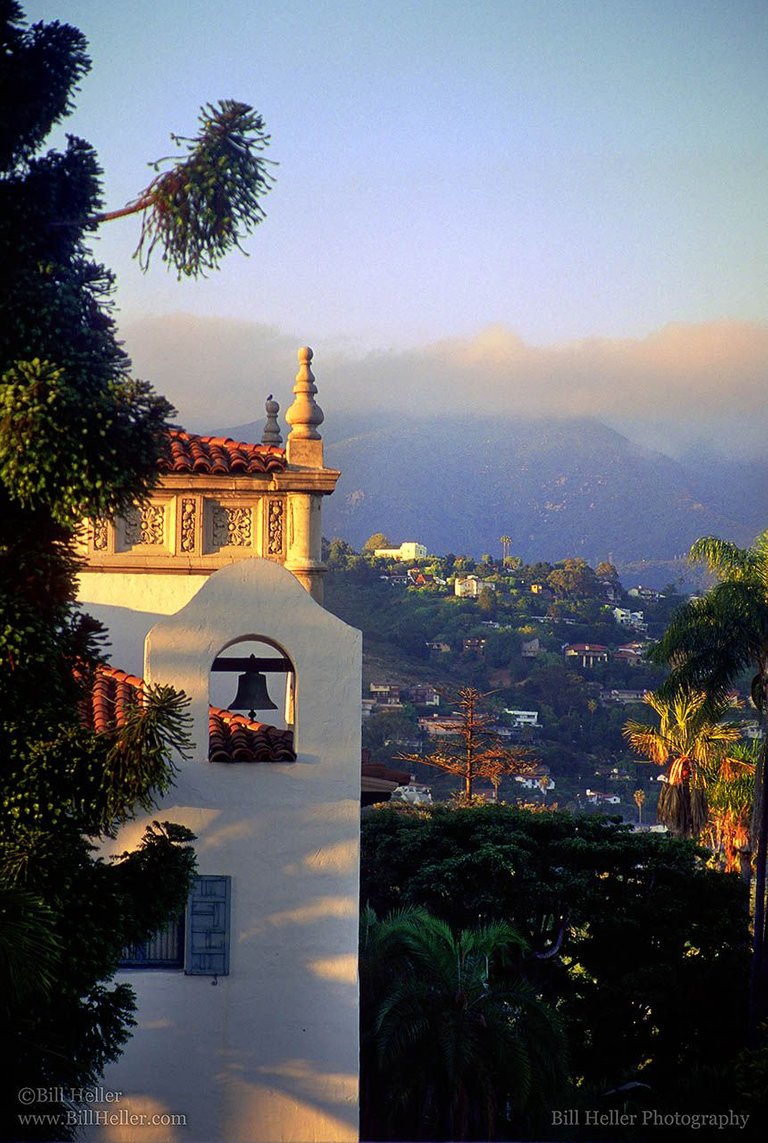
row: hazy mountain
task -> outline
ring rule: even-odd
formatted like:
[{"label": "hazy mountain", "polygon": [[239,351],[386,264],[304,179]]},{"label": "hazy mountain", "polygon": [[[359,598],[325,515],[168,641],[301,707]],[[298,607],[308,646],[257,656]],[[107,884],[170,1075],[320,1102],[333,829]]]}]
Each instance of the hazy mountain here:
[{"label": "hazy mountain", "polygon": [[[555,560],[580,554],[590,562],[610,558],[621,567],[641,560],[670,561],[685,552],[696,537],[712,533],[746,544],[768,521],[768,491],[749,465],[694,456],[682,463],[638,445],[598,421],[587,419],[556,420],[446,419],[403,423],[377,416],[375,429],[362,419],[336,417],[326,433],[326,463],[343,471],[337,490],[324,508],[324,531],[327,536],[340,535],[359,548],[371,533],[382,530],[396,544],[405,539],[418,540],[437,553],[500,554],[499,536],[510,535],[513,552],[527,559]],[[262,423],[226,430],[232,435],[259,439]]]}]

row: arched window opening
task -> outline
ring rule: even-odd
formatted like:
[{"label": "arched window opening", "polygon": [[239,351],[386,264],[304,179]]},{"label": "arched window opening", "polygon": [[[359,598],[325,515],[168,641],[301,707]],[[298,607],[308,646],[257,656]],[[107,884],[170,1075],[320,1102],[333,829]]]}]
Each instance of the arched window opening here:
[{"label": "arched window opening", "polygon": [[226,762],[295,761],[294,735],[296,694],[294,666],[281,647],[266,638],[247,636],[227,644],[217,655],[212,664],[209,683],[210,716],[209,721],[209,760]]}]

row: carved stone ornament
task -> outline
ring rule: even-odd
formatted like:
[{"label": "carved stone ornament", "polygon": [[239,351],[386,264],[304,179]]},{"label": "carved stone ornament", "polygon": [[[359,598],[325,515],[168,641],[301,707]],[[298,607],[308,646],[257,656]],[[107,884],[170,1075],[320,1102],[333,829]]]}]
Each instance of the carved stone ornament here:
[{"label": "carved stone ornament", "polygon": [[108,546],[108,519],[100,517],[93,520],[92,525],[93,549],[96,551],[106,551]]},{"label": "carved stone ornament", "polygon": [[252,540],[252,515],[250,507],[236,508],[229,508],[216,504],[213,509],[212,522],[212,535],[213,545],[218,548],[230,546],[239,547],[250,547]]},{"label": "carved stone ornament", "polygon": [[187,553],[192,553],[195,549],[196,523],[196,500],[189,498],[183,498],[181,505],[181,534],[180,541],[181,551]]},{"label": "carved stone ornament", "polygon": [[283,551],[283,502],[279,500],[270,500],[268,511],[268,556],[280,556]]},{"label": "carved stone ornament", "polygon": [[126,513],[124,524],[125,542],[132,546],[163,546],[165,535],[165,514],[163,506],[150,504],[139,507],[135,506]]},{"label": "carved stone ornament", "polygon": [[282,442],[282,438],[277,417],[279,410],[279,404],[270,393],[265,404],[266,418],[261,443],[265,445],[280,446]]},{"label": "carved stone ornament", "polygon": [[320,435],[317,429],[324,419],[323,412],[315,400],[317,389],[311,366],[314,351],[306,346],[298,350],[299,369],[296,375],[293,391],[294,401],[285,414],[286,421],[292,426],[290,435],[296,439],[319,440]]}]

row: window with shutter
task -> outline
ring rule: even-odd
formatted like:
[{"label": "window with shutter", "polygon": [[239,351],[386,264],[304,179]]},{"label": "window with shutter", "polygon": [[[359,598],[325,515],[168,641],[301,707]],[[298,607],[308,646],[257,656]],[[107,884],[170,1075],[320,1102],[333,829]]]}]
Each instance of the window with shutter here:
[{"label": "window with shutter", "polygon": [[184,915],[170,922],[145,942],[127,947],[123,950],[120,962],[121,967],[140,968],[182,968],[184,964],[184,936],[185,930]]},{"label": "window with shutter", "polygon": [[195,878],[188,902],[187,911],[185,973],[195,975],[227,975],[229,970],[230,878],[226,876],[216,876],[208,875]]},{"label": "window with shutter", "polygon": [[227,975],[229,971],[230,877],[222,875],[202,875],[194,878],[188,899],[185,915],[170,922],[145,942],[124,948],[120,962],[122,968],[158,969],[183,969],[187,975]]}]

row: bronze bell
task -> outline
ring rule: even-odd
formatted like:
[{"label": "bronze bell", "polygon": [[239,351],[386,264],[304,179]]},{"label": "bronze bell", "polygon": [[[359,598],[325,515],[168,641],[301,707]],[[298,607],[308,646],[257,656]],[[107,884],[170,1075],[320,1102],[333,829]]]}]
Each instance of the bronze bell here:
[{"label": "bronze bell", "polygon": [[252,718],[256,710],[277,710],[278,708],[268,694],[265,676],[255,667],[255,657],[252,653],[250,659],[254,661],[254,666],[249,668],[239,676],[237,693],[235,698],[228,708],[230,710],[247,710]]}]

